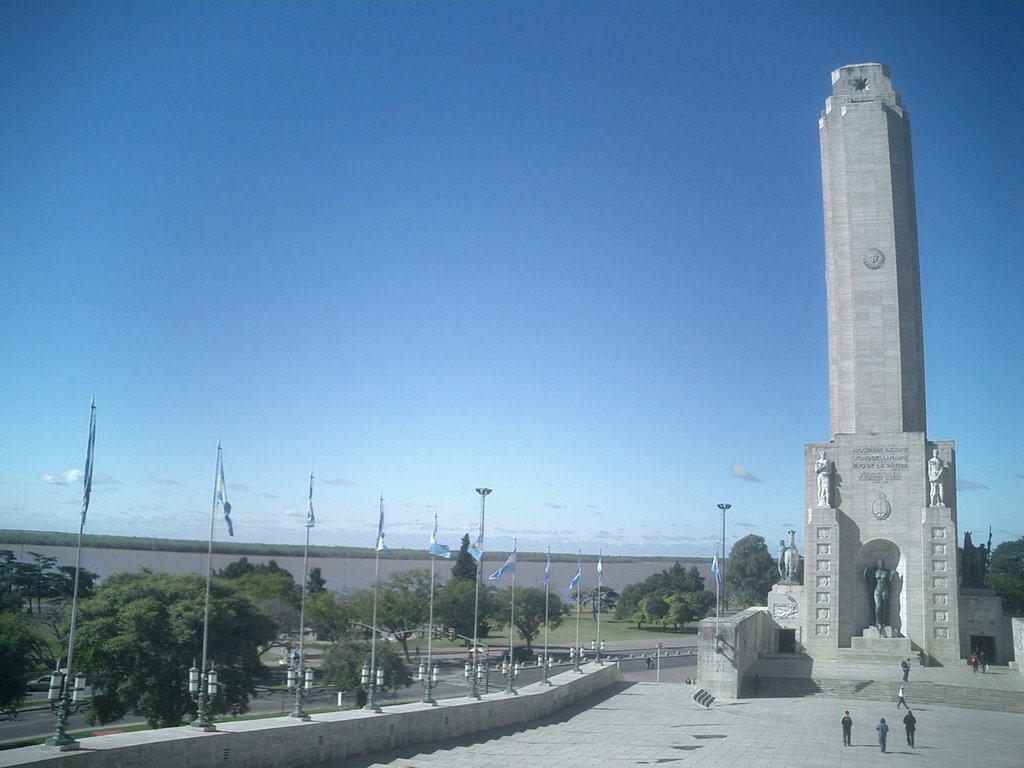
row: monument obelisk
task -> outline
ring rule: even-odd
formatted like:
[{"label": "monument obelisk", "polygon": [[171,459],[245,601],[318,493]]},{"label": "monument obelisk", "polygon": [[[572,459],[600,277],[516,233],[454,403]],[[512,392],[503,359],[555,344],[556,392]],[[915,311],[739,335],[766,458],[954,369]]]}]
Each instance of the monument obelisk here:
[{"label": "monument obelisk", "polygon": [[922,650],[937,663],[956,663],[961,657],[958,609],[955,450],[951,441],[930,441],[926,434],[924,363],[919,260],[909,118],[883,64],[848,65],[832,72],[832,91],[819,121],[824,206],[831,442],[805,445],[805,571],[799,613],[800,643],[809,655],[821,659],[904,657]]}]

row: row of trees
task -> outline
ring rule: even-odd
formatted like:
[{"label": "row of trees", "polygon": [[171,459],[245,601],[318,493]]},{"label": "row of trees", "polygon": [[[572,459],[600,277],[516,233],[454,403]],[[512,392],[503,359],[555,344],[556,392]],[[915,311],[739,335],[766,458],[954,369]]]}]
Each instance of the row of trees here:
[{"label": "row of trees", "polygon": [[[187,692],[187,673],[201,654],[206,580],[198,574],[171,574],[142,570],[113,574],[82,592],[76,634],[75,667],[89,673],[94,693],[89,715],[91,722],[106,723],[131,714],[146,717],[152,727],[176,725],[194,714],[195,706]],[[243,713],[263,672],[260,655],[279,645],[290,651],[299,622],[302,587],[274,561],[255,565],[243,557],[216,573],[211,585],[208,653],[218,672],[220,687],[211,707],[214,713]],[[0,709],[22,701],[27,676],[55,668],[66,651],[69,601],[58,595],[41,597],[12,577],[3,582],[4,593],[22,597],[6,599],[0,612]],[[327,590],[319,569],[313,568],[307,577],[306,625],[328,645],[322,671],[324,681],[348,690],[356,690],[372,637],[373,589],[361,590],[343,599]],[[378,586],[377,630],[396,643],[378,642],[377,659],[384,672],[384,691],[409,684],[410,644],[429,623],[430,571],[416,570],[392,575]],[[449,580],[436,586],[434,622],[464,636],[472,636],[477,565],[468,554],[469,536],[465,536]],[[559,598],[536,588],[516,589],[515,627],[528,646],[539,634],[547,614],[549,628],[560,625],[567,609]],[[510,612],[511,590],[482,585],[477,636],[486,639],[492,628],[506,625]],[[13,564],[6,573],[20,574]],[[54,619],[44,626],[41,616]],[[33,564],[48,565],[37,557]]]}]

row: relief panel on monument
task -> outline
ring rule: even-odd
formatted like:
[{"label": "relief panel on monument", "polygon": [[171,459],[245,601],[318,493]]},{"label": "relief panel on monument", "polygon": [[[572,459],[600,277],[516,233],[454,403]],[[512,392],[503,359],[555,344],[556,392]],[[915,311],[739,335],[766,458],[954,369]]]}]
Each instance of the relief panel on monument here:
[{"label": "relief panel on monument", "polygon": [[816,636],[828,636],[830,633],[830,627],[826,624],[820,624],[816,626]]},{"label": "relief panel on monument", "polygon": [[937,539],[946,539],[946,527],[932,527],[932,538]]},{"label": "relief panel on monument", "polygon": [[935,556],[946,556],[946,545],[943,543],[933,543],[932,548],[932,554]]},{"label": "relief panel on monument", "polygon": [[832,532],[831,528],[827,527],[819,527],[816,532],[817,537],[819,540],[832,538]]},{"label": "relief panel on monument", "polygon": [[944,623],[948,621],[948,615],[947,611],[943,610],[937,610],[934,614],[934,621],[940,623]]},{"label": "relief panel on monument", "polygon": [[948,579],[945,577],[934,577],[933,582],[933,588],[938,589],[947,589],[948,583]]},{"label": "relief panel on monument", "polygon": [[816,566],[818,571],[830,571],[831,561],[826,559],[822,560],[818,560]]},{"label": "relief panel on monument", "polygon": [[933,560],[933,570],[937,572],[945,572],[947,567],[947,562],[944,560]]},{"label": "relief panel on monument", "polygon": [[936,639],[944,640],[949,638],[949,631],[947,627],[936,627],[934,634]]},{"label": "relief panel on monument", "polygon": [[828,621],[830,618],[830,608],[825,607],[823,608],[820,607],[816,609],[816,619],[820,621]]},{"label": "relief panel on monument", "polygon": [[819,543],[816,550],[818,555],[827,556],[831,554],[831,544],[825,543]]},{"label": "relief panel on monument", "polygon": [[818,592],[816,598],[816,602],[820,604],[827,604],[831,602],[831,598],[830,593],[826,592]]},{"label": "relief panel on monument", "polygon": [[831,588],[831,575],[818,575],[816,579],[816,587],[826,589]]},{"label": "relief panel on monument", "polygon": [[948,604],[948,595],[944,593],[936,593],[933,597],[933,601],[935,605],[940,606],[944,606]]}]

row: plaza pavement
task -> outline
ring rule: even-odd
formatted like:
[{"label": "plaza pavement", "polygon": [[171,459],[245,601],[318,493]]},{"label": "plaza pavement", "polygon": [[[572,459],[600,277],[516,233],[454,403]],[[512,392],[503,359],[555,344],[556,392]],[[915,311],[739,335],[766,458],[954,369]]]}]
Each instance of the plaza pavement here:
[{"label": "plaza pavement", "polygon": [[[907,685],[908,699],[917,719],[916,748],[907,747],[902,718],[906,710],[897,711],[895,701],[844,700],[821,697],[745,699],[715,702],[707,709],[692,700],[696,687],[672,678],[692,674],[692,668],[661,673],[661,683],[654,683],[654,673],[641,672],[545,720],[515,727],[502,728],[466,737],[322,763],[328,768],[618,768],[661,764],[671,766],[793,768],[827,766],[846,768],[905,765],[915,768],[951,768],[955,766],[983,766],[987,768],[1022,768],[1024,764],[1024,715],[930,704],[914,707],[913,684],[926,678],[936,682],[973,688],[982,698],[987,688],[1018,691],[1024,697],[1024,675],[1001,666],[982,676],[965,669],[915,668]],[[854,720],[852,746],[843,747],[839,720],[847,708]],[[886,753],[880,753],[874,728],[882,716],[891,727]],[[877,671],[899,682],[898,669]]]}]

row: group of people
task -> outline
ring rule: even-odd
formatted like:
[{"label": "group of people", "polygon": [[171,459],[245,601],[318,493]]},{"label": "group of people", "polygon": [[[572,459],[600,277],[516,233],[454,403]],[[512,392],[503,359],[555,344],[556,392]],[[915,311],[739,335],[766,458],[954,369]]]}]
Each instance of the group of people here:
[{"label": "group of people", "polygon": [[[915,747],[916,718],[909,708],[903,719],[906,734],[907,746]],[[844,746],[851,746],[853,720],[849,711],[845,711],[841,719],[841,723]],[[875,727],[879,746],[881,752],[885,752],[889,726],[883,716]]]},{"label": "group of people", "polygon": [[[915,747],[916,718],[906,702],[904,686],[900,685],[897,694],[897,710],[901,707],[906,708],[907,712],[903,719],[906,734],[907,746]],[[877,735],[879,747],[882,752],[886,752],[886,743],[889,730],[889,726],[883,716],[875,727]],[[848,710],[841,718],[841,723],[844,746],[850,746],[853,721]],[[904,682],[908,681],[911,666],[910,660],[906,659],[901,662],[902,679]]]}]

